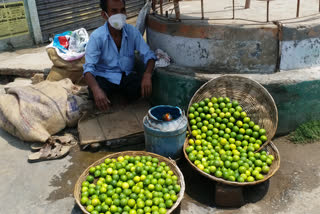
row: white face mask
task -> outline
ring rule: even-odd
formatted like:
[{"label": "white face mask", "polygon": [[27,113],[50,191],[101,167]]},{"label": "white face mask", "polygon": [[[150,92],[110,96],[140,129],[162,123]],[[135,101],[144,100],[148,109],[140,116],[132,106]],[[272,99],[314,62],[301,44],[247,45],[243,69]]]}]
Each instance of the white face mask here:
[{"label": "white face mask", "polygon": [[108,17],[108,21],[112,27],[118,30],[121,30],[124,26],[126,23],[126,17],[127,19],[126,15],[120,13],[113,15],[109,17],[107,13],[105,11],[106,16]]}]

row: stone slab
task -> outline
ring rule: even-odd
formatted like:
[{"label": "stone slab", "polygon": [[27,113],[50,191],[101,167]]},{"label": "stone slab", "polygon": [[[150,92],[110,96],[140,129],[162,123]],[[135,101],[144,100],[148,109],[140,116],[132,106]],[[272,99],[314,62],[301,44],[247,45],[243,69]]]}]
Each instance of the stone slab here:
[{"label": "stone slab", "polygon": [[45,46],[37,48],[31,48],[18,50],[14,52],[4,52],[0,53],[0,75],[12,75],[24,77],[32,77],[36,73],[42,73],[46,70],[49,70],[53,64],[50,60],[47,54]]}]

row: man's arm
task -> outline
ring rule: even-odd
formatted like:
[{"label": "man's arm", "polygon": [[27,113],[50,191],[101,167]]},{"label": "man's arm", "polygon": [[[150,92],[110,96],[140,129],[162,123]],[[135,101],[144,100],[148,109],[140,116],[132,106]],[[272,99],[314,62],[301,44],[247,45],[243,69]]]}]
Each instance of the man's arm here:
[{"label": "man's arm", "polygon": [[147,97],[151,96],[152,92],[152,75],[155,64],[155,63],[154,59],[150,59],[147,64],[146,69],[146,71],[144,73],[141,84],[141,96],[143,97]]},{"label": "man's arm", "polygon": [[109,107],[110,101],[104,92],[99,86],[94,76],[89,72],[86,72],[84,76],[86,82],[88,86],[92,91],[94,97],[95,103],[99,110],[103,111],[107,111]]},{"label": "man's arm", "polygon": [[94,97],[95,103],[99,110],[104,111],[108,109],[110,101],[109,100],[104,92],[99,86],[96,80],[94,75],[96,64],[98,63],[101,53],[99,45],[98,45],[96,40],[92,35],[89,40],[88,44],[86,48],[85,58],[86,62],[83,67],[84,67],[84,77],[86,82],[88,86],[92,91]]}]

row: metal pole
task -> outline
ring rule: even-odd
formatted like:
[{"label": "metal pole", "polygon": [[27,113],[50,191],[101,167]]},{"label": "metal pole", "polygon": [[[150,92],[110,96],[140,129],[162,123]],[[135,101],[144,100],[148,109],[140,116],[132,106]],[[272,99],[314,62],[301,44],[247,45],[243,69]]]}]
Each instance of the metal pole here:
[{"label": "metal pole", "polygon": [[173,0],[175,13],[176,16],[176,20],[180,20],[180,11],[179,4],[179,0]]},{"label": "metal pole", "polygon": [[203,0],[201,0],[201,14],[202,18],[201,18],[203,21],[204,17],[204,9]]},{"label": "metal pole", "polygon": [[[245,5],[245,9],[251,8],[250,7],[251,0],[246,0]],[[320,1],[320,0],[319,0],[319,1]]]},{"label": "metal pole", "polygon": [[155,12],[156,0],[152,0],[152,8],[153,12]]},{"label": "metal pole", "polygon": [[269,0],[267,0],[267,22],[269,22]]},{"label": "metal pole", "polygon": [[160,0],[160,14],[163,15],[163,0]]},{"label": "metal pole", "polygon": [[300,0],[297,0],[297,10],[296,17],[299,17],[300,4]]},{"label": "metal pole", "polygon": [[233,12],[233,19],[235,19],[235,0],[233,0],[232,2],[233,6],[232,4]]},{"label": "metal pole", "polygon": [[[32,27],[34,39],[36,44],[40,44],[43,43],[43,38],[41,29],[40,24],[38,13],[37,9],[36,2],[35,0],[32,0],[28,1],[28,7],[25,9],[29,11],[30,15],[30,19]],[[3,1],[2,1],[3,3],[5,2]]]}]

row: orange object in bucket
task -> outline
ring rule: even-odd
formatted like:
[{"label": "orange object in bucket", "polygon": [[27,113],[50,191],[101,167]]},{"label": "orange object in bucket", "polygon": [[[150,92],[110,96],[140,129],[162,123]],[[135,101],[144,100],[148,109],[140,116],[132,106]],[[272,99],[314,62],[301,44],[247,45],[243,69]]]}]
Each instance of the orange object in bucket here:
[{"label": "orange object in bucket", "polygon": [[171,121],[172,119],[172,117],[170,113],[167,113],[163,115],[162,119],[165,121]]}]

